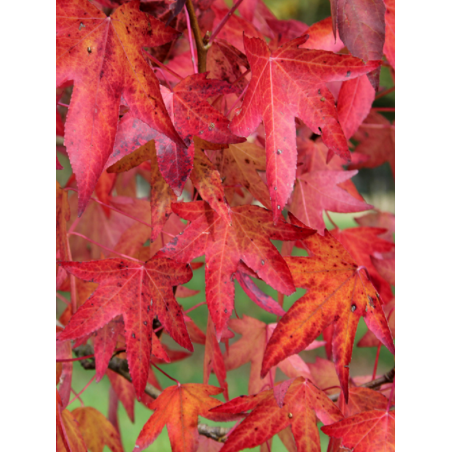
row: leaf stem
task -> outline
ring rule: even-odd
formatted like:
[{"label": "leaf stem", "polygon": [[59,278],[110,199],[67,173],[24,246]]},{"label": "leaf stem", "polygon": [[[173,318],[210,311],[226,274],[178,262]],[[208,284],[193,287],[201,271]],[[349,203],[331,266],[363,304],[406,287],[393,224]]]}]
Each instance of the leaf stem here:
[{"label": "leaf stem", "polygon": [[189,43],[192,62],[194,70],[195,75],[196,74],[198,73],[198,69],[195,57],[192,36],[190,20],[190,18],[186,5],[184,5],[184,10],[185,12],[188,31],[188,37]]},{"label": "leaf stem", "polygon": [[56,293],[56,297],[62,301],[68,306],[70,306],[70,302],[67,299],[57,292]]},{"label": "leaf stem", "polygon": [[203,302],[201,302],[188,309],[185,312],[184,310],[184,314],[188,314],[190,312],[203,305],[204,305],[208,303],[205,301]]},{"label": "leaf stem", "polygon": [[248,84],[244,89],[240,95],[233,104],[229,110],[225,115],[227,117],[229,116],[232,111],[238,103],[243,97],[248,89],[249,83]]},{"label": "leaf stem", "polygon": [[383,91],[377,95],[376,95],[374,100],[380,99],[382,97],[386,96],[386,95],[391,93],[391,92],[395,91],[395,86],[392,87],[387,89]]},{"label": "leaf stem", "polygon": [[163,374],[171,380],[177,383],[179,387],[180,385],[181,387],[181,383],[176,379],[167,374],[167,373],[160,368],[154,363],[151,360],[151,365],[153,366]]},{"label": "leaf stem", "polygon": [[325,211],[327,217],[332,224],[334,228],[339,230],[339,227],[337,225],[332,219],[328,211]]},{"label": "leaf stem", "polygon": [[197,48],[198,66],[198,72],[202,73],[206,72],[207,54],[207,48],[203,39],[201,33],[198,22],[196,16],[192,0],[187,0],[185,6],[188,15],[190,20],[188,21],[191,25],[191,28],[193,31]]},{"label": "leaf stem", "polygon": [[[68,405],[69,405],[75,401],[77,399],[79,399],[81,402],[80,396],[90,385],[94,380],[95,379],[95,375],[94,375],[85,386],[78,394],[76,392],[76,396],[70,401],[69,401]],[[81,403],[83,403],[82,401]]]},{"label": "leaf stem", "polygon": [[373,381],[376,377],[377,370],[379,359],[381,347],[381,342],[380,342],[377,348],[376,357],[373,372],[372,377],[372,379]]},{"label": "leaf stem", "polygon": [[61,102],[60,101],[56,104],[58,105],[66,108],[69,108],[69,105]]},{"label": "leaf stem", "polygon": [[161,74],[165,81],[170,91],[173,92],[173,89],[165,73],[160,67],[158,67],[154,68],[155,71],[159,71],[160,75]]},{"label": "leaf stem", "polygon": [[231,8],[227,14],[226,14],[213,31],[209,39],[209,42],[212,42],[221,30],[225,24],[228,20],[234,13],[243,0],[238,0]]},{"label": "leaf stem", "polygon": [[389,112],[395,112],[395,108],[391,107],[374,107],[370,110],[374,111]]},{"label": "leaf stem", "polygon": [[60,359],[56,359],[56,362],[71,362],[80,361],[86,359],[92,358],[96,355],[92,354],[90,355],[84,356],[76,358]]},{"label": "leaf stem", "polygon": [[162,63],[160,61],[147,51],[143,49],[147,56],[151,61],[159,66],[180,80],[184,79],[182,77],[174,71]]},{"label": "leaf stem", "polygon": [[144,262],[140,260],[124,254],[116,252],[116,251],[97,242],[81,234],[76,232],[72,232],[71,235],[75,235],[85,239],[86,240],[108,251],[124,258],[130,260],[137,262],[141,264],[144,264]]}]

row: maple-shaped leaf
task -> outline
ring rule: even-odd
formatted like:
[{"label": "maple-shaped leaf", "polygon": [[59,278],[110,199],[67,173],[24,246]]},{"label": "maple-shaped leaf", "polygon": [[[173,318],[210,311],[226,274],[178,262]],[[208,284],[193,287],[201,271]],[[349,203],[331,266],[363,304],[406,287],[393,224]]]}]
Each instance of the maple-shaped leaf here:
[{"label": "maple-shaped leaf", "polygon": [[343,212],[355,212],[372,209],[372,206],[351,196],[348,192],[338,186],[357,174],[357,171],[315,171],[305,173],[297,178],[290,210],[301,222],[312,228],[318,230],[320,234],[323,232],[325,225],[323,218],[323,211]]},{"label": "maple-shaped leaf", "polygon": [[290,425],[297,447],[297,451],[312,451],[320,452],[320,442],[319,433],[316,423],[316,415],[326,425],[336,422],[343,417],[340,411],[328,397],[308,380],[300,377],[292,381],[284,397],[283,406],[279,407],[275,398],[273,389],[267,390],[253,396],[242,396],[234,399],[212,410],[212,412],[225,413],[243,413],[249,410],[253,410],[229,435],[222,452],[234,452],[247,448],[251,448],[264,443],[273,436]]},{"label": "maple-shaped leaf", "polygon": [[[325,235],[315,234],[303,240],[304,247],[309,251],[309,257],[286,257],[285,259],[291,271],[296,286],[308,289],[307,293],[292,306],[278,323],[265,351],[262,368],[262,375],[266,375],[271,368],[285,358],[306,348],[328,326],[333,324],[333,358],[341,386],[347,401],[349,371],[354,339],[359,319],[363,316],[367,325],[391,352],[395,352],[392,336],[380,302],[379,295],[372,284],[366,269],[357,265],[344,248],[329,232],[325,230]],[[301,223],[291,216],[295,224]]]},{"label": "maple-shaped leaf", "polygon": [[[254,318],[244,315],[242,319],[229,319],[229,327],[234,331],[242,336],[239,340],[230,345],[225,357],[225,364],[228,371],[240,367],[246,363],[251,361],[251,366],[248,387],[248,394],[258,394],[265,387],[270,386],[275,377],[276,369],[272,369],[272,374],[263,379],[260,377],[262,361],[266,345],[276,325],[276,324],[268,325]],[[279,366],[282,371],[289,377],[295,377],[302,376],[307,378],[311,377],[308,365],[297,355],[294,355],[286,360],[282,361]]]},{"label": "maple-shaped leaf", "polygon": [[266,163],[264,149],[256,144],[247,142],[239,144],[231,144],[228,148],[212,152],[213,160],[216,167],[224,179],[223,182],[225,186],[234,186],[238,184],[245,188],[265,207],[269,209],[271,208],[269,193],[268,189],[257,171],[265,171]]},{"label": "maple-shaped leaf", "polygon": [[172,209],[178,216],[192,222],[185,229],[182,235],[177,236],[158,253],[156,257],[169,257],[179,262],[191,262],[194,258],[206,254],[206,298],[210,314],[214,323],[218,339],[220,339],[234,308],[234,284],[232,276],[237,270],[241,260],[259,275],[258,276],[278,291],[288,295],[295,291],[289,270],[284,260],[270,240],[296,240],[312,234],[312,230],[290,225],[281,220],[274,225],[270,211],[256,206],[248,205],[231,208],[232,225],[226,222],[205,202],[199,201],[188,203],[172,203]]},{"label": "maple-shaped leaf", "polygon": [[387,118],[372,110],[358,130],[354,137],[360,143],[355,147],[355,152],[363,154],[369,157],[367,160],[361,163],[352,163],[348,169],[373,168],[379,166],[387,161],[390,165],[394,176],[395,176],[395,126]]},{"label": "maple-shaped leaf", "polygon": [[[207,98],[217,95],[237,92],[237,88],[224,81],[207,79],[207,73],[190,75],[184,79],[175,86],[172,91],[164,87],[161,88],[165,104],[174,122],[176,129],[186,141],[191,141],[194,135],[214,143],[238,143],[246,140],[232,134],[229,130],[229,120],[221,114],[207,102]],[[183,146],[176,144],[167,137],[128,114],[122,118],[118,127],[118,136],[115,145],[115,149],[107,165],[111,165],[150,140],[154,139],[156,144],[158,164],[163,177],[177,195],[181,194],[185,183],[193,168],[194,149],[193,144],[187,149]]]},{"label": "maple-shaped leaf", "polygon": [[342,438],[342,445],[356,452],[389,452],[395,450],[395,411],[377,410],[365,411],[330,425],[324,426],[320,429],[330,437],[338,438]]},{"label": "maple-shaped leaf", "polygon": [[386,57],[391,66],[395,69],[395,0],[384,0],[386,8],[385,17],[385,41],[383,50]]},{"label": "maple-shaped leaf", "polygon": [[145,388],[149,369],[152,346],[158,340],[152,326],[155,315],[174,340],[187,349],[194,351],[183,319],[182,309],[175,299],[172,287],[189,281],[193,275],[189,265],[182,265],[168,259],[152,259],[145,263],[141,263],[118,258],[103,260],[80,263],[74,262],[62,262],[61,265],[70,273],[82,279],[99,283],[98,287],[91,298],[87,300],[73,316],[63,332],[59,336],[60,340],[74,339],[89,334],[103,326],[116,316],[122,315],[124,319],[128,362],[137,396],[140,398]]},{"label": "maple-shaped leaf", "polygon": [[332,234],[344,247],[353,259],[358,265],[366,267],[373,285],[378,292],[381,298],[381,302],[385,304],[391,300],[393,296],[390,283],[385,280],[380,274],[373,263],[372,256],[378,256],[385,253],[393,253],[395,247],[394,243],[381,239],[379,235],[386,232],[385,229],[368,227],[357,227],[341,230],[335,229]]},{"label": "maple-shaped leaf", "polygon": [[78,428],[82,435],[88,450],[92,452],[103,452],[105,446],[109,447],[112,452],[122,452],[123,450],[118,432],[110,422],[106,419],[104,415],[94,408],[90,407],[80,407],[72,411],[72,415],[78,423]]},{"label": "maple-shaped leaf", "polygon": [[198,430],[198,416],[216,419],[219,417],[208,411],[222,403],[211,396],[219,394],[224,390],[216,387],[202,384],[179,384],[165,389],[161,395],[147,407],[155,411],[144,426],[138,437],[134,451],[140,452],[154,442],[166,424],[167,426],[172,452],[196,452],[199,437]]},{"label": "maple-shaped leaf", "polygon": [[348,80],[367,73],[380,65],[377,61],[370,62],[366,65],[360,60],[349,55],[340,55],[325,51],[299,48],[306,40],[305,36],[286,43],[271,53],[265,42],[260,39],[244,37],[245,50],[251,67],[252,77],[241,108],[237,110],[229,128],[239,136],[248,136],[256,130],[262,119],[264,124],[266,137],[267,177],[275,220],[279,217],[292,191],[295,178],[297,154],[296,147],[295,117],[299,117],[314,133],[321,134],[324,142],[330,150],[349,160],[350,154],[345,137],[338,121],[334,98],[324,83],[336,80]]},{"label": "maple-shaped leaf", "polygon": [[120,101],[123,96],[132,114],[179,145],[184,146],[171,121],[165,108],[157,79],[142,55],[142,47],[158,46],[174,39],[179,33],[139,10],[140,1],[132,1],[121,6],[108,17],[86,0],[58,0],[57,5],[57,87],[69,80],[74,80],[74,87],[65,127],[65,143],[79,187],[79,216],[83,212],[96,183],[113,149],[117,127]]}]

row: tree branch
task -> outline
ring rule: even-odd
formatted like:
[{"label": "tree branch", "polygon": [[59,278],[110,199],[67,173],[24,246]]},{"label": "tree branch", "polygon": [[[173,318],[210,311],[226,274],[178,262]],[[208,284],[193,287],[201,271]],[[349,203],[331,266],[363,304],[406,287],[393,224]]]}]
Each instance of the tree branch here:
[{"label": "tree branch", "polygon": [[[198,423],[198,433],[219,442],[224,442],[227,434],[231,429],[223,427],[205,425],[207,424]],[[109,369],[117,373],[122,376],[130,382],[133,382],[128,370],[127,360],[114,357],[109,361]],[[382,376],[359,386],[364,388],[375,389],[387,383],[391,383],[394,381],[395,373],[395,367]],[[85,356],[94,354],[94,348],[90,345],[86,344],[78,347],[73,350],[77,357]],[[148,382],[145,389],[146,394],[155,400],[162,392],[150,384]],[[88,360],[82,360],[80,362],[84,369],[95,369],[95,363],[93,357]],[[327,396],[334,402],[339,399],[340,393]]]},{"label": "tree branch", "polygon": [[[358,386],[371,389],[375,389],[378,388],[384,384],[388,383],[392,383],[394,381],[395,373],[395,368],[393,368],[381,377],[375,379],[361,385]],[[332,401],[336,401],[339,399],[340,393],[335,393],[337,394],[330,395],[329,397]]]},{"label": "tree branch", "polygon": [[[198,427],[198,433],[219,442],[224,442],[226,435],[231,429],[218,426],[210,426],[199,422]],[[109,368],[123,377],[131,383],[132,379],[128,370],[127,360],[114,357],[109,362]],[[78,347],[73,350],[77,357],[85,356],[94,354],[93,347],[87,344]],[[162,392],[150,384],[148,382],[145,389],[145,393],[155,400]],[[95,369],[95,360],[93,359],[79,361],[85,370]]]},{"label": "tree branch", "polygon": [[191,0],[186,0],[186,6],[190,20],[191,27],[194,35],[197,49],[198,65],[198,72],[201,73],[206,72],[207,54],[207,49],[201,33],[195,12],[193,4]]}]

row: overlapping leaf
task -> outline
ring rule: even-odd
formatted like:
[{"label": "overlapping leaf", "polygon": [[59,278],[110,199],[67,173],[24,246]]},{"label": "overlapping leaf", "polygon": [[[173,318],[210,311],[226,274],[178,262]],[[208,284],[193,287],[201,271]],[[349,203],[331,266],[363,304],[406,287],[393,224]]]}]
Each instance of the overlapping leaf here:
[{"label": "overlapping leaf", "polygon": [[108,446],[112,452],[124,452],[121,443],[118,431],[113,426],[105,417],[104,415],[97,410],[91,407],[80,407],[71,412],[74,418],[78,423],[78,426],[88,450],[92,452],[103,452],[104,446]]},{"label": "overlapping leaf", "polygon": [[345,137],[339,124],[333,96],[326,87],[325,83],[334,80],[348,80],[367,73],[380,65],[377,61],[370,62],[366,65],[360,60],[349,55],[340,55],[325,51],[299,48],[306,40],[305,36],[289,42],[272,52],[262,39],[244,37],[245,49],[251,67],[252,77],[241,108],[237,110],[231,124],[231,131],[242,136],[249,136],[263,120],[266,134],[267,178],[272,200],[272,207],[275,219],[279,216],[292,191],[295,178],[297,152],[296,154],[295,117],[301,118],[314,133],[321,134],[328,149],[349,160],[350,154]]},{"label": "overlapping leaf", "polygon": [[220,405],[220,401],[210,396],[221,394],[222,389],[202,384],[184,384],[167,387],[160,396],[148,406],[155,411],[144,426],[137,440],[134,451],[140,452],[154,442],[166,424],[173,452],[196,452],[199,436],[197,427],[198,423],[198,415],[215,420],[226,420],[227,416],[209,413],[210,409]]},{"label": "overlapping leaf", "polygon": [[[306,348],[327,326],[333,324],[333,357],[341,386],[347,401],[349,371],[354,339],[359,319],[362,316],[368,326],[390,351],[394,353],[393,339],[380,303],[379,295],[372,284],[365,269],[358,266],[338,241],[333,238],[326,230],[324,236],[317,234],[307,238],[303,242],[310,254],[309,257],[286,257],[285,259],[292,273],[296,286],[305,288],[309,291],[293,305],[279,322],[267,346],[263,360],[262,375],[266,374],[271,368],[283,359]],[[294,224],[300,224],[293,216]]]},{"label": "overlapping leaf", "polygon": [[312,230],[290,225],[280,219],[275,226],[272,221],[271,212],[265,209],[249,205],[231,208],[232,224],[226,223],[206,202],[194,202],[190,203],[173,203],[173,210],[177,215],[191,222],[181,235],[176,237],[159,252],[155,257],[169,257],[179,262],[191,262],[194,258],[206,254],[206,299],[219,340],[234,307],[234,283],[232,277],[237,270],[241,259],[263,280],[280,292],[289,295],[295,290],[287,265],[275,247],[271,244],[270,240],[297,240],[312,234]]},{"label": "overlapping leaf", "polygon": [[356,452],[389,452],[395,450],[395,411],[376,410],[362,412],[335,423],[321,428],[323,432],[332,437],[337,438],[342,438],[342,445]]},{"label": "overlapping leaf", "polygon": [[252,396],[241,396],[212,410],[212,412],[223,413],[244,413],[249,410],[254,410],[233,430],[221,452],[235,452],[247,448],[251,448],[264,443],[286,427],[290,426],[297,446],[298,451],[307,451],[320,452],[320,440],[316,422],[316,415],[326,425],[337,421],[343,417],[339,410],[324,393],[315,387],[309,380],[299,377],[292,382],[285,395],[283,405],[280,409],[274,395],[273,389],[268,390]]},{"label": "overlapping leaf", "polygon": [[62,262],[61,265],[69,272],[82,279],[98,282],[99,286],[93,295],[74,315],[64,331],[59,336],[60,340],[74,339],[89,334],[103,326],[116,316],[120,315],[124,317],[128,364],[138,398],[142,395],[146,384],[150,363],[151,349],[158,341],[152,327],[155,315],[174,340],[187,349],[194,351],[183,319],[181,307],[174,298],[172,287],[189,281],[193,275],[189,265],[181,265],[167,259],[152,259],[145,263],[140,263],[117,258],[82,263],[72,262]]},{"label": "overlapping leaf", "polygon": [[179,33],[139,10],[139,0],[124,4],[108,17],[86,0],[58,0],[57,5],[57,87],[69,80],[74,80],[74,87],[65,127],[65,143],[79,187],[79,215],[83,212],[96,183],[113,149],[117,127],[120,100],[123,95],[132,114],[179,145],[184,146],[171,121],[165,108],[156,77],[142,55],[142,48],[160,45],[173,40]]}]

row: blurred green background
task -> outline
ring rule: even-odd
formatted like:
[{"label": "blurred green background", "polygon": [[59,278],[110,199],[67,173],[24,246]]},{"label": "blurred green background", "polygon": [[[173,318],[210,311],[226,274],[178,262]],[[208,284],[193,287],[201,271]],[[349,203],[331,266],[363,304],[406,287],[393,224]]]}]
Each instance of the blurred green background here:
[{"label": "blurred green background", "polygon": [[[358,189],[368,202],[383,210],[394,212],[394,184],[389,165],[385,164],[378,168],[371,170],[363,169],[353,179]],[[298,19],[310,25],[330,15],[330,7],[329,0],[266,0],[265,2],[276,16],[281,19]],[[202,383],[203,373],[203,347],[194,343],[195,351],[187,360],[160,366],[169,374],[183,383]],[[119,421],[122,439],[125,451],[132,451],[140,431],[152,412],[142,404],[135,401],[135,423],[132,424],[121,403],[119,409]],[[86,405],[94,407],[107,416],[108,410],[109,382],[106,376],[98,384],[94,383],[80,396]],[[246,314],[267,323],[276,322],[275,316],[262,310],[251,301],[236,282],[235,306],[239,316]],[[365,375],[372,372],[377,348],[355,348],[350,370],[352,376]],[[249,370],[248,364],[240,368],[227,373],[230,399],[247,393]],[[200,295],[178,300],[185,310],[205,300],[204,293],[204,267],[195,271],[193,279],[186,286],[201,291]],[[73,375],[73,387],[78,393],[94,375],[94,371],[86,371],[75,361]],[[394,357],[382,346],[377,375],[388,371],[394,365]],[[331,216],[340,229],[357,226],[353,218],[361,214],[332,214]],[[147,450],[155,452],[171,450],[166,429]],[[207,320],[207,306],[203,305],[190,313],[190,317],[205,331]],[[71,172],[69,161],[66,157],[59,154],[59,159],[65,169],[57,172],[57,179],[64,186]],[[311,351],[300,352],[300,356],[307,362],[313,362],[316,356],[325,357],[325,351],[321,348]],[[375,102],[374,106],[393,107],[395,101],[394,92]],[[380,83],[385,89],[394,86],[387,68],[382,68]],[[285,311],[305,292],[301,288],[289,297],[285,297]],[[175,384],[156,370],[156,375],[163,388]],[[286,450],[277,436],[274,436],[272,450],[276,452],[281,452]],[[276,300],[277,296],[275,291],[259,280],[258,286]],[[356,337],[355,345],[367,329],[361,318]],[[181,349],[166,333],[161,340],[174,349]],[[320,431],[322,451],[327,451],[328,438]],[[57,317],[64,308],[63,303],[57,299]],[[76,400],[68,407],[69,411],[81,405]],[[216,378],[212,373],[209,384],[218,385]],[[276,380],[285,378],[278,368]],[[385,114],[389,119],[394,120],[394,114]],[[330,229],[332,224],[325,217],[325,222]],[[301,255],[302,250],[295,249],[293,253]],[[207,420],[200,418],[204,423],[215,424]],[[231,342],[240,338],[238,334]],[[62,293],[69,299],[69,293]],[[260,450],[256,448],[246,450]],[[275,243],[279,248],[281,244]],[[224,400],[220,394],[219,399]]]}]

